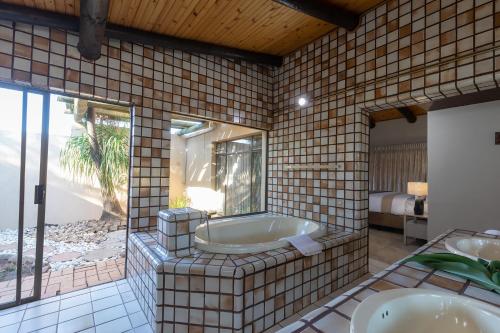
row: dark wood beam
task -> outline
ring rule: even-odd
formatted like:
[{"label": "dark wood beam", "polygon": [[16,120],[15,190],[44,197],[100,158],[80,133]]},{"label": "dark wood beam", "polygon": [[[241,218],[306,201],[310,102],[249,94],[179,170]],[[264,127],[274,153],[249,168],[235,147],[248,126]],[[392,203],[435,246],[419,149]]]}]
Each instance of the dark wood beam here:
[{"label": "dark wood beam", "polygon": [[136,29],[120,26],[112,24],[108,24],[106,31],[108,37],[136,43],[159,46],[164,48],[182,50],[186,52],[208,54],[228,58],[247,61],[253,63],[276,66],[282,66],[283,58],[279,56],[227,47],[209,43],[186,39],[143,31]]},{"label": "dark wood beam", "polygon": [[372,115],[369,115],[369,128],[372,129],[376,127],[376,122]]},{"label": "dark wood beam", "polygon": [[450,108],[465,106],[467,105],[483,103],[493,101],[500,100],[500,88],[494,88],[492,89],[484,90],[473,93],[464,94],[446,98],[430,102],[429,112],[439,110]]},{"label": "dark wood beam", "polygon": [[[168,49],[175,49],[189,52],[206,54],[245,61],[253,63],[276,66],[281,66],[282,62],[282,57],[268,54],[243,50],[235,48],[222,46],[209,43],[148,32],[141,30],[108,23],[105,32],[106,37],[118,39],[134,43],[143,44],[162,47]],[[54,28],[72,31],[79,32],[79,17],[67,15],[22,6],[0,3],[0,19],[36,25],[48,26]]]},{"label": "dark wood beam", "polygon": [[315,17],[324,21],[347,29],[348,30],[353,30],[358,26],[360,19],[359,15],[355,13],[333,4],[327,0],[273,0],[276,2],[295,10],[310,16]]},{"label": "dark wood beam", "polygon": [[410,108],[406,107],[401,107],[396,109],[406,118],[409,123],[415,123],[417,119],[417,118]]},{"label": "dark wood beam", "polygon": [[105,37],[105,33],[108,14],[109,4],[109,0],[86,0],[84,1],[80,1],[80,15],[79,36],[79,40],[77,48],[83,57],[89,60],[98,60],[101,56],[101,49],[102,43]]}]

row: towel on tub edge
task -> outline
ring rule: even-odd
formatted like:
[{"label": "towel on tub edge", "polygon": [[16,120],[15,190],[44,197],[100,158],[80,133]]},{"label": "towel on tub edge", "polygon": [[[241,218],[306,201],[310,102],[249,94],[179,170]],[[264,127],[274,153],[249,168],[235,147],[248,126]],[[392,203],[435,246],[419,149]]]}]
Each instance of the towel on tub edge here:
[{"label": "towel on tub edge", "polygon": [[307,235],[298,235],[296,236],[287,237],[283,238],[290,243],[300,252],[305,256],[311,256],[320,253],[322,250],[322,245],[311,238]]}]

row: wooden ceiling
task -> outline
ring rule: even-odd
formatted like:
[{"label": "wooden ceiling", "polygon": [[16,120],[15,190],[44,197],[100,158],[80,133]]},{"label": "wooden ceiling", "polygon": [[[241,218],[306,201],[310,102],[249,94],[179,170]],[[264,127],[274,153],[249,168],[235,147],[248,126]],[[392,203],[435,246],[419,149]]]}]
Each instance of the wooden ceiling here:
[{"label": "wooden ceiling", "polygon": [[[110,8],[108,22],[147,31],[252,51],[277,55],[285,55],[332,30],[335,26],[291,9],[270,0],[110,0]],[[0,2],[32,7],[70,15],[79,15],[80,0],[0,0]],[[363,13],[383,0],[327,0],[330,2],[348,10],[358,13]]]},{"label": "wooden ceiling", "polygon": [[[380,111],[370,112],[370,116],[376,124],[378,122],[404,118],[401,112],[394,108],[395,109],[388,109]],[[422,104],[420,105],[416,105],[407,107],[412,111],[415,116],[427,115],[428,105],[426,104]]]}]

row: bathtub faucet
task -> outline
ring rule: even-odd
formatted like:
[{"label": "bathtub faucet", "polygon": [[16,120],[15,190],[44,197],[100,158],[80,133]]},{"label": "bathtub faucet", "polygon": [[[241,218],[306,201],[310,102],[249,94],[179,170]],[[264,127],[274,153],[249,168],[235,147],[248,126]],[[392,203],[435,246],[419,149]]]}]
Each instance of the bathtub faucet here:
[{"label": "bathtub faucet", "polygon": [[207,229],[207,234],[209,243],[211,243],[210,231],[209,224],[209,217],[207,213],[205,216],[205,221]]}]

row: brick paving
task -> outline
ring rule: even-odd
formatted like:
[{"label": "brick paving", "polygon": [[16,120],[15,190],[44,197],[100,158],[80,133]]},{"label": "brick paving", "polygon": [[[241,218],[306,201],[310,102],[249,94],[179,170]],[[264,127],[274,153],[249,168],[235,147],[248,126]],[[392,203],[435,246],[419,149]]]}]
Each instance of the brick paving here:
[{"label": "brick paving", "polygon": [[[124,278],[125,274],[125,259],[121,258],[98,262],[95,264],[72,268],[66,268],[62,270],[43,273],[42,278],[42,286],[41,297],[42,299],[62,294],[105,283],[119,280]],[[0,281],[0,304],[13,301],[15,297],[16,280]],[[28,276],[23,278],[21,292],[23,298],[31,296],[33,292],[33,276]]]}]

